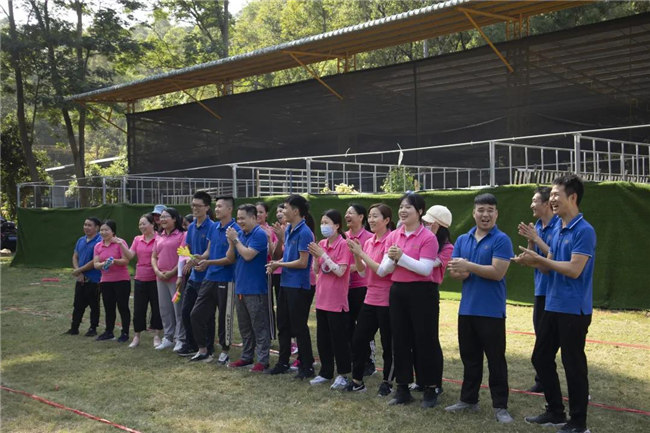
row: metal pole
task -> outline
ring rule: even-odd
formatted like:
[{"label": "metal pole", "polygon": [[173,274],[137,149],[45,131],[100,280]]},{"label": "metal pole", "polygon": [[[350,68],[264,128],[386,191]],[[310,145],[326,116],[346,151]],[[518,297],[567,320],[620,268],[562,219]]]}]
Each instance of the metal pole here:
[{"label": "metal pole", "polygon": [[105,205],[106,203],[106,178],[104,177],[102,177],[102,204]]},{"label": "metal pole", "polygon": [[377,193],[377,166],[375,165],[373,165],[373,193]]},{"label": "metal pole", "polygon": [[127,180],[126,176],[123,176],[122,179],[122,202],[126,202],[126,196]]},{"label": "metal pole", "polygon": [[608,165],[608,180],[612,180],[612,176],[611,157],[611,142],[609,141],[607,141],[607,145]]},{"label": "metal pole", "polygon": [[311,184],[312,176],[311,165],[311,161],[310,157],[305,159],[306,165],[307,189],[307,193],[310,194],[312,193]]},{"label": "metal pole", "polygon": [[581,171],[580,162],[581,164],[580,145],[580,134],[573,134],[574,144],[574,174],[579,175]]},{"label": "metal pole", "polygon": [[489,165],[490,163],[489,172],[489,183],[490,187],[494,187],[496,184],[496,177],[495,168],[496,164],[495,145],[495,141],[489,141]]},{"label": "metal pole", "polygon": [[512,184],[513,182],[513,178],[512,180],[513,175],[512,168],[512,146],[508,146],[509,162],[509,184]]},{"label": "metal pole", "polygon": [[237,164],[233,164],[231,165],[232,173],[232,193],[234,198],[237,198]]}]

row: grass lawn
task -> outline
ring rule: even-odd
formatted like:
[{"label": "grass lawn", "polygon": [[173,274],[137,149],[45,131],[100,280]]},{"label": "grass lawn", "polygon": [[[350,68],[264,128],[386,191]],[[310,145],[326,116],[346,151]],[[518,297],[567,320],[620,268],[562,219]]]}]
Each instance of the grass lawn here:
[{"label": "grass lawn", "polygon": [[[288,375],[271,377],[211,364],[193,365],[169,351],[159,353],[151,348],[152,335],[145,333],[142,345],[134,350],[114,341],[98,342],[88,337],[61,335],[70,325],[74,284],[68,270],[10,268],[4,258],[1,267],[1,378],[3,386],[28,392],[142,432],[332,432],[365,431],[546,432],[554,430],[525,424],[522,417],[543,411],[544,399],[540,396],[511,392],[509,408],[516,421],[504,427],[493,420],[489,390],[481,390],[481,411],[476,414],[447,414],[439,407],[423,411],[418,403],[403,407],[387,407],[387,400],[375,396],[381,375],[376,374],[365,382],[370,391],[360,395],[350,395],[296,381]],[[592,403],[650,411],[650,350],[603,344],[587,343],[587,354],[589,361]],[[0,391],[2,432],[113,432],[115,428],[7,391]],[[647,312],[616,312],[595,310],[588,339],[649,346],[650,322]],[[529,360],[534,341],[531,335],[507,333],[507,356],[511,389],[527,389],[532,383],[534,373]],[[462,380],[462,366],[458,352],[456,328],[457,300],[441,301],[440,335],[445,359],[444,378]],[[590,407],[588,422],[591,432],[650,432],[650,416]],[[507,328],[512,331],[532,331],[532,307],[508,306]],[[452,404],[459,398],[460,384],[445,381],[440,406]],[[310,326],[315,347],[315,314],[311,315]],[[60,282],[41,282],[44,277],[60,278]],[[240,350],[232,348],[231,359],[237,359]],[[88,311],[81,329],[87,329]],[[560,371],[565,392],[564,373]],[[483,380],[487,384],[487,368]]]}]

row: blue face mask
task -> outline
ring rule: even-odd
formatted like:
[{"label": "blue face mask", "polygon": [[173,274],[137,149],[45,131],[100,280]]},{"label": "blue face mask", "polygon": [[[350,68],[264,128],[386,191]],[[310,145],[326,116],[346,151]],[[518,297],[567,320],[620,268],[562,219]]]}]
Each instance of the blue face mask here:
[{"label": "blue face mask", "polygon": [[320,228],[320,230],[322,234],[325,238],[328,238],[334,234],[335,232],[333,227],[329,225],[321,225]]}]

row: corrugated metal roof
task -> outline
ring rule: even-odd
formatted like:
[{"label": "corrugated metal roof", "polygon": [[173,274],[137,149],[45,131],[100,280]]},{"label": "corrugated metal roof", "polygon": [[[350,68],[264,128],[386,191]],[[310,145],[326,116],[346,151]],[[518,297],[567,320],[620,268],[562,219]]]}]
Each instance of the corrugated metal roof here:
[{"label": "corrugated metal roof", "polygon": [[202,64],[152,76],[142,79],[68,97],[67,100],[85,102],[133,102],[141,99],[202,86],[227,82],[248,77],[298,67],[290,52],[306,65],[330,59],[334,56],[345,57],[355,54],[473,29],[473,25],[459,8],[473,10],[484,14],[471,14],[479,26],[485,26],[505,21],[497,15],[512,17],[517,19],[583,5],[591,1],[541,1],[527,0],[515,1],[450,0],[419,9],[309,37]]}]

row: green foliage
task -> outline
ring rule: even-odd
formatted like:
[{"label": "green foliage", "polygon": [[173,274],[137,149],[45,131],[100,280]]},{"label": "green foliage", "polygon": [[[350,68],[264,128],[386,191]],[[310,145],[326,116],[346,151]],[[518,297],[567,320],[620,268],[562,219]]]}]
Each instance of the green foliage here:
[{"label": "green foliage", "polygon": [[[1,146],[0,153],[2,156],[0,163],[2,214],[6,219],[15,219],[16,215],[17,199],[17,184],[31,181],[21,144],[16,120],[14,116],[7,116],[2,120],[1,135]],[[44,169],[48,164],[48,159],[45,151],[36,151],[35,156],[38,166],[40,178],[46,180],[48,177]],[[24,188],[22,199],[26,201],[33,192]]]},{"label": "green foliage", "polygon": [[403,166],[395,166],[390,169],[381,186],[382,191],[389,193],[400,193],[409,190],[415,190],[416,181],[413,175],[409,169]]}]

